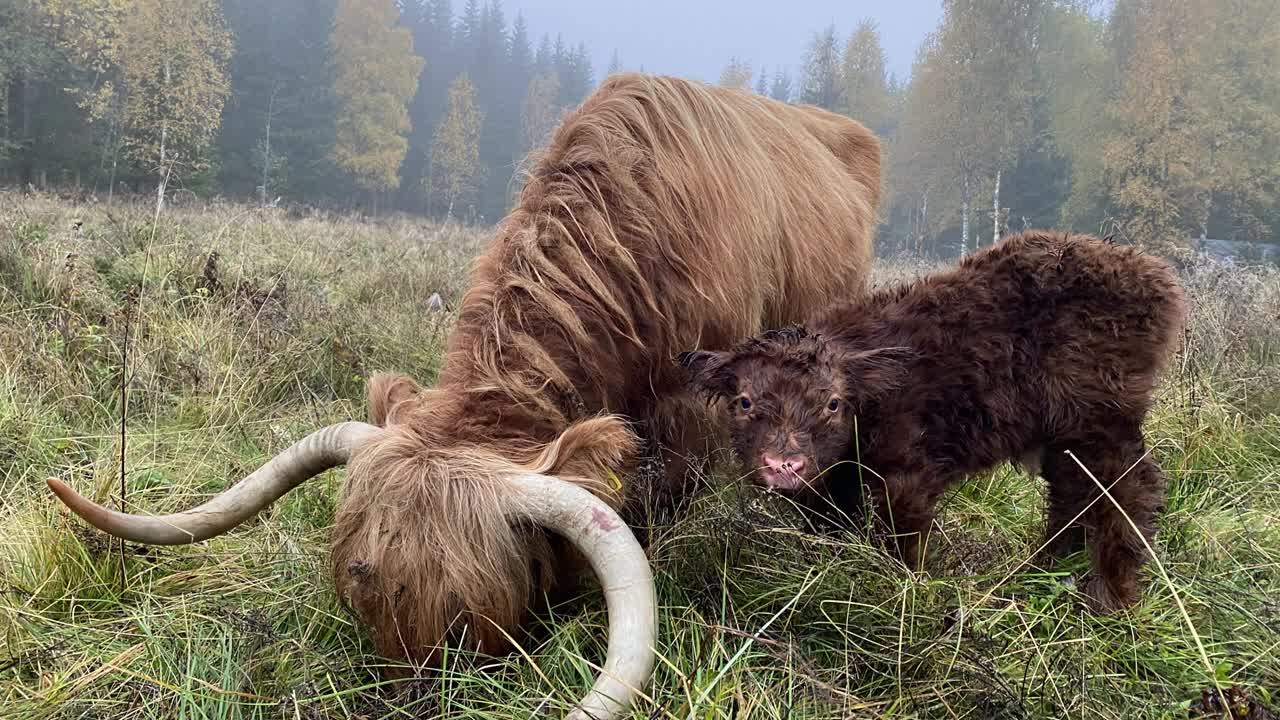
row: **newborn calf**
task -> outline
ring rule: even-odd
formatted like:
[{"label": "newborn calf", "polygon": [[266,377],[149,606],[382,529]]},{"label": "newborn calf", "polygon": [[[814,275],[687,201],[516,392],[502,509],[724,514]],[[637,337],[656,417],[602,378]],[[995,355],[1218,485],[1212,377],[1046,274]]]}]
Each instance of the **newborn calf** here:
[{"label": "newborn calf", "polygon": [[[955,482],[1005,461],[1037,461],[1048,484],[1048,553],[1057,558],[1089,543],[1093,570],[1084,590],[1095,609],[1106,611],[1129,605],[1138,598],[1138,570],[1147,559],[1144,545],[1116,507],[1117,503],[1149,539],[1164,496],[1164,477],[1145,446],[1141,430],[1160,374],[1172,357],[1184,327],[1188,302],[1172,268],[1154,256],[1088,236],[1027,231],[965,258],[956,269],[826,309],[805,327],[768,331],[726,352],[691,352],[680,355],[695,389],[727,402],[733,446],[758,485],[792,495],[810,507],[824,501],[851,517],[860,514],[865,484],[876,516],[896,531],[898,552],[910,568],[919,566],[919,545],[930,530],[938,497]],[[1111,493],[1112,502],[1065,451],[1071,451]]]}]

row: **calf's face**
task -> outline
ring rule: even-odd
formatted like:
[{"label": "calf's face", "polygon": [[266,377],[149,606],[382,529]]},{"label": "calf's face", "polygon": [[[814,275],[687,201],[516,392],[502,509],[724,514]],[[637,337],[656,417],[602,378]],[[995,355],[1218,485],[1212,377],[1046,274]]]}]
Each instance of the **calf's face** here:
[{"label": "calf's face", "polygon": [[712,398],[725,400],[734,450],[756,485],[785,494],[797,496],[824,493],[827,470],[844,456],[853,436],[854,413],[849,401],[849,380],[842,371],[837,354],[830,352],[821,339],[794,328],[765,333],[725,352],[694,351],[682,354],[679,361],[687,369],[691,388]]}]

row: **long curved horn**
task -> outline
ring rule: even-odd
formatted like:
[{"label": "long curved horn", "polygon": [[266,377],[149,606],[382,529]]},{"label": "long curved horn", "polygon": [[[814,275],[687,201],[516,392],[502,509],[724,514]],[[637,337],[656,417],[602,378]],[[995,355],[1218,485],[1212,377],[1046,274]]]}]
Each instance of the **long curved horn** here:
[{"label": "long curved horn", "polygon": [[[551,476],[531,473],[508,474],[514,492],[506,498],[505,514],[514,519],[527,520],[561,534],[586,555],[604,590],[609,621],[609,635],[605,663],[592,689],[569,716],[569,720],[610,720],[629,708],[639,690],[648,684],[655,660],[657,610],[654,583],[645,554],[629,528],[610,507],[580,487]],[[141,516],[116,512],[86,499],[57,479],[48,479],[49,486],[68,507],[92,525],[114,536],[149,544],[187,544],[214,537],[248,519],[294,487],[324,470],[346,463],[353,449],[379,428],[362,422],[347,422],[326,427],[303,438],[231,488],[191,511],[161,516]]]},{"label": "long curved horn", "polygon": [[525,519],[561,534],[587,557],[604,591],[608,615],[608,643],[605,664],[590,692],[569,716],[569,720],[609,720],[628,710],[638,692],[647,685],[655,662],[657,607],[653,577],[644,552],[629,528],[609,506],[579,486],[551,476],[529,473],[507,476],[517,491],[507,500],[506,513],[508,517]]},{"label": "long curved horn", "polygon": [[47,480],[48,485],[64,504],[90,524],[111,535],[135,542],[159,545],[175,545],[199,542],[226,532],[249,519],[293,488],[319,473],[347,462],[353,449],[377,430],[376,426],[358,422],[345,422],[329,426],[307,435],[235,485],[194,509],[169,515],[147,516],[121,513],[102,506],[78,494],[63,482],[52,478]]}]

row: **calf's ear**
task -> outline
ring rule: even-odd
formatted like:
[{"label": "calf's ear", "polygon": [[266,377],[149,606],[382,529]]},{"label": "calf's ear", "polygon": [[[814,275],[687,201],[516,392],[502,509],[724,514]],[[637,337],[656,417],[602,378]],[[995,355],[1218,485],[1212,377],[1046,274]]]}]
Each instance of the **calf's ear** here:
[{"label": "calf's ear", "polygon": [[908,347],[886,347],[868,350],[854,351],[843,355],[839,360],[847,382],[852,389],[855,396],[864,401],[878,400],[902,387],[907,378],[907,361],[913,352]]},{"label": "calf's ear", "polygon": [[731,354],[725,352],[703,351],[690,351],[681,353],[677,357],[677,361],[686,370],[686,385],[689,390],[713,397],[727,396],[734,391],[734,378],[728,366]]}]

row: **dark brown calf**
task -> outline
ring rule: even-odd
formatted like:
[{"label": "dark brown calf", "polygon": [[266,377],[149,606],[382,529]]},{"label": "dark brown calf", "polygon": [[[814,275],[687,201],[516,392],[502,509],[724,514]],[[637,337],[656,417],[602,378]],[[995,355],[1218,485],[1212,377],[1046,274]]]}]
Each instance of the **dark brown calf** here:
[{"label": "dark brown calf", "polygon": [[[1153,256],[1088,236],[1027,232],[964,259],[956,269],[824,310],[805,327],[769,331],[724,352],[690,352],[680,356],[697,390],[728,401],[733,445],[759,485],[792,495],[814,509],[822,502],[852,518],[861,513],[864,484],[878,518],[896,530],[900,555],[913,568],[919,563],[919,544],[932,526],[937,498],[952,484],[1004,461],[1039,462],[1049,487],[1048,553],[1057,558],[1089,542],[1095,572],[1084,587],[1093,606],[1104,611],[1128,605],[1138,598],[1137,572],[1147,553],[1120,509],[1150,538],[1164,495],[1164,477],[1145,446],[1141,430],[1160,374],[1173,354],[1184,325],[1187,301],[1172,268]],[[1071,451],[1109,490],[1113,504],[1067,453]]]}]

